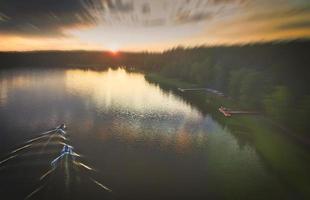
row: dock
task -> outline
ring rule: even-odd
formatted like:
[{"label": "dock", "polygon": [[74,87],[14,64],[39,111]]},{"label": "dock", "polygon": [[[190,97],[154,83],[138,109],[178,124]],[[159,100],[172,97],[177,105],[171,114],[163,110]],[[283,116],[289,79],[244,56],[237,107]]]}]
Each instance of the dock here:
[{"label": "dock", "polygon": [[221,92],[217,90],[208,88],[177,88],[178,90],[182,92],[191,91],[204,91],[209,92],[215,94],[219,96],[225,96],[224,93]]},{"label": "dock", "polygon": [[222,106],[219,109],[220,112],[226,117],[231,117],[232,115],[239,114],[259,114],[259,112],[253,111],[249,111],[233,110],[229,109]]},{"label": "dock", "polygon": [[206,88],[178,88],[178,90],[182,92],[189,91],[206,91]]}]

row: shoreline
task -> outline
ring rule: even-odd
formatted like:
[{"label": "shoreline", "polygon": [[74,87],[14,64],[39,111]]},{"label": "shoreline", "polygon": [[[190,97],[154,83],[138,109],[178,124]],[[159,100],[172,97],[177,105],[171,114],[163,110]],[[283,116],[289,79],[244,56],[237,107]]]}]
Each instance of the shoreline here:
[{"label": "shoreline", "polygon": [[[238,105],[233,100],[220,97],[199,92],[185,94],[177,90],[177,88],[194,87],[199,87],[197,85],[180,81],[176,79],[170,79],[154,73],[147,73],[144,78],[151,83],[157,84],[163,88],[171,91],[182,97],[187,101],[202,110],[205,115],[209,114],[210,115],[223,126],[227,127],[236,138],[246,145],[252,145],[262,158],[268,167],[284,181],[286,185],[296,190],[306,198],[310,198],[310,183],[307,177],[310,177],[310,172],[307,170],[310,166],[309,148],[299,145],[297,141],[292,141],[291,137],[285,133],[279,128],[262,116],[242,116],[240,115],[228,118],[224,117],[222,113],[218,112],[218,108],[223,105],[231,107],[237,107]],[[194,99],[194,103],[190,102]]]}]

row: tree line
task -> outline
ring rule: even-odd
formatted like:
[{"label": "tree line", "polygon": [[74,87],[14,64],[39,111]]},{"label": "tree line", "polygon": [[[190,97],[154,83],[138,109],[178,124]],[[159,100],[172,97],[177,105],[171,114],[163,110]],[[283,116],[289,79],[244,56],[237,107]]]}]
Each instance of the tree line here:
[{"label": "tree line", "polygon": [[146,58],[143,68],[160,74],[163,76],[198,84],[200,86],[218,90],[230,97],[242,108],[262,111],[279,124],[290,128],[298,133],[309,134],[310,126],[308,119],[310,115],[310,41],[304,40],[299,40],[295,41],[289,41],[242,45],[210,47],[182,48],[175,48],[157,55]]}]

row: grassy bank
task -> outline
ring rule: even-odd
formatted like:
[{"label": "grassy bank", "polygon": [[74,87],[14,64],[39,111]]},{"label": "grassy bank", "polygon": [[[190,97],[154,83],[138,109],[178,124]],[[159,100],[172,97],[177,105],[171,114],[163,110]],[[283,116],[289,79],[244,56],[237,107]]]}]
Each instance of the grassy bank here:
[{"label": "grassy bank", "polygon": [[253,145],[256,150],[268,168],[274,174],[276,174],[278,179],[288,187],[292,188],[300,195],[296,198],[301,198],[310,199],[310,182],[308,177],[310,177],[310,157],[307,149],[304,148],[291,138],[284,134],[282,130],[275,126],[262,116],[252,116],[248,115],[238,116],[237,115],[230,118],[227,118],[217,111],[218,107],[222,105],[233,108],[238,106],[234,101],[227,98],[216,96],[202,92],[189,92],[183,93],[176,90],[178,88],[188,88],[198,86],[193,84],[184,82],[179,80],[166,78],[158,74],[148,74],[144,77],[150,82],[158,84],[165,89],[168,89],[173,91],[197,107],[204,112],[209,114],[224,126],[228,127],[230,131],[240,143]]}]

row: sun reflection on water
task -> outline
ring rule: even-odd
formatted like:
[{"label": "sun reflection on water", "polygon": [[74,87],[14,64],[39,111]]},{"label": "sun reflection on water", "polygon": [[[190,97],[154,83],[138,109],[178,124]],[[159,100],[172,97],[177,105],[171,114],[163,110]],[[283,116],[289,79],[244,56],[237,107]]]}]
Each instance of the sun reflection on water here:
[{"label": "sun reflection on water", "polygon": [[103,72],[76,70],[70,70],[66,71],[66,85],[68,91],[76,95],[88,96],[91,101],[96,104],[97,108],[102,111],[109,109],[122,108],[124,112],[137,111],[141,116],[144,114],[152,114],[153,111],[169,113],[182,112],[186,112],[189,116],[197,118],[199,114],[197,111],[186,105],[170,93],[163,93],[159,87],[150,84],[146,84],[143,74],[132,73],[128,73],[123,69],[113,70],[110,70]]},{"label": "sun reflection on water", "polygon": [[[198,121],[202,121],[204,118],[198,111],[171,93],[164,92],[157,86],[147,83],[142,74],[134,73],[128,73],[123,69],[111,70],[100,72],[94,71],[74,70],[66,70],[65,81],[67,91],[73,95],[81,97],[86,97],[85,104],[94,104],[98,113],[109,117],[108,128],[99,128],[102,132],[101,140],[106,140],[112,138],[117,138],[128,143],[143,141],[149,145],[159,143],[161,147],[173,146],[177,152],[182,152],[189,148],[193,142],[198,143],[206,139],[205,130],[196,130],[192,129],[193,125]],[[91,130],[93,122],[88,121],[84,127]],[[113,134],[109,134],[111,130]]]}]

